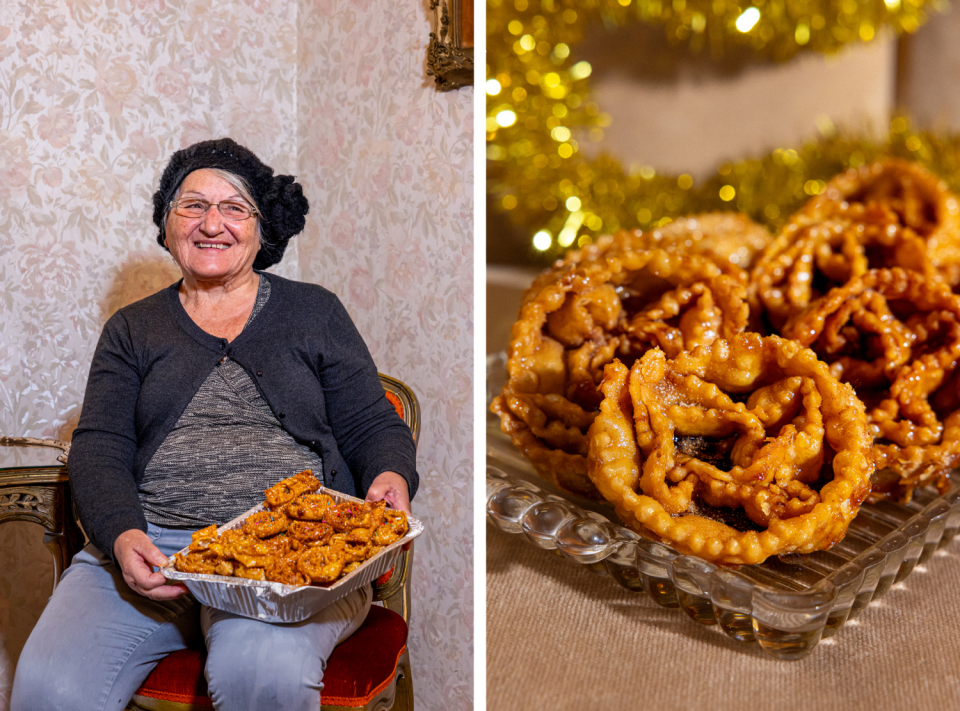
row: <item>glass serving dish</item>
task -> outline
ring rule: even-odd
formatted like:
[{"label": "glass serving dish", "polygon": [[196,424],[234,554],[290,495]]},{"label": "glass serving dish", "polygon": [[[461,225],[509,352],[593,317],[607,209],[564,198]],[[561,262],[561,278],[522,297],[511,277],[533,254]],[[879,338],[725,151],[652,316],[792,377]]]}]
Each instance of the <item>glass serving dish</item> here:
[{"label": "glass serving dish", "polygon": [[[538,547],[557,553],[636,592],[645,593],[661,606],[680,609],[697,623],[718,626],[727,636],[745,643],[757,642],[768,655],[781,660],[798,660],[810,654],[822,638],[834,636],[846,622],[857,617],[865,607],[908,576],[917,564],[926,562],[936,550],[950,543],[960,526],[960,484],[943,495],[927,489],[917,489],[908,505],[884,502],[863,505],[843,540],[827,551],[804,555],[791,554],[772,558],[762,564],[726,569],[692,556],[679,554],[668,545],[649,539],[619,524],[611,506],[577,497],[541,479],[500,428],[499,417],[487,411],[486,513],[488,521],[507,533],[520,534]],[[506,379],[504,353],[487,357],[487,405]]]}]

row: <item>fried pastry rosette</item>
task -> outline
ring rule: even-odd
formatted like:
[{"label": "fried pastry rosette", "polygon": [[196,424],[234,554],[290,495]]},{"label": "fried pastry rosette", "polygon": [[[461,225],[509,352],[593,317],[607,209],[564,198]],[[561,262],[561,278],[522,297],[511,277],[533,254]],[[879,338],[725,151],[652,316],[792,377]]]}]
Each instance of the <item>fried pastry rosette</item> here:
[{"label": "fried pastry rosette", "polygon": [[764,226],[754,222],[747,214],[732,212],[710,212],[681,217],[663,226],[646,231],[633,232],[638,243],[637,247],[642,249],[659,248],[674,252],[711,255],[721,260],[748,269],[756,255],[763,251],[772,241],[772,235]]},{"label": "fried pastry rosette", "polygon": [[891,207],[883,203],[871,202],[867,204],[826,201],[814,208],[806,208],[792,217],[773,242],[758,259],[751,272],[750,297],[756,330],[778,332],[790,317],[833,288],[841,286],[874,268],[890,268],[898,266],[917,271],[931,278],[937,278],[938,273],[930,259],[924,240],[899,222],[899,217]]},{"label": "fried pastry rosette", "polygon": [[659,349],[649,351],[629,369],[617,360],[606,366],[602,387],[604,398],[589,438],[589,475],[605,498],[614,504],[621,521],[638,532],[649,532],[679,550],[722,565],[756,564],[775,554],[826,550],[842,538],[868,492],[873,466],[864,408],[850,387],[838,381],[812,351],[779,337],[745,333],[669,358]]},{"label": "fried pastry rosette", "polygon": [[293,476],[282,480],[264,491],[265,498],[269,507],[276,508],[288,504],[303,494],[319,490],[322,486],[321,482],[314,476],[311,470],[304,470]]},{"label": "fried pastry rosette", "polygon": [[809,201],[799,212],[816,220],[824,213],[830,214],[835,204],[842,203],[852,206],[883,205],[895,214],[898,225],[919,236],[924,243],[930,263],[943,273],[954,286],[960,283],[960,202],[945,182],[918,163],[895,159],[887,159],[841,173],[828,182],[823,192]]},{"label": "fried pastry rosette", "polygon": [[701,255],[684,255],[660,250],[630,251],[629,242],[606,239],[594,255],[575,264],[560,264],[537,279],[525,296],[518,320],[513,327],[507,367],[508,381],[490,408],[501,417],[501,427],[543,478],[572,493],[597,499],[598,493],[586,473],[587,433],[603,397],[598,389],[604,366],[615,358],[630,363],[655,345],[673,353],[734,335],[745,328],[749,312],[745,299],[745,272],[731,264],[719,265],[715,259]]},{"label": "fried pastry rosette", "polygon": [[790,320],[784,328],[784,335],[812,348],[830,367],[836,377],[851,384],[866,407],[877,470],[874,486],[874,497],[889,496],[907,501],[915,487],[935,483],[942,492],[948,487],[949,472],[960,462],[960,300],[943,281],[927,279],[921,274],[900,269],[873,270],[843,287],[833,290]]},{"label": "fried pastry rosette", "polygon": [[572,250],[556,263],[555,269],[574,266],[580,263],[608,256],[621,255],[626,252],[659,249],[674,253],[706,255],[728,273],[727,265],[747,269],[755,257],[772,242],[772,236],[767,229],[743,213],[729,212],[709,212],[680,217],[662,226],[646,230],[623,230],[614,235],[602,235],[594,242],[576,250]]}]

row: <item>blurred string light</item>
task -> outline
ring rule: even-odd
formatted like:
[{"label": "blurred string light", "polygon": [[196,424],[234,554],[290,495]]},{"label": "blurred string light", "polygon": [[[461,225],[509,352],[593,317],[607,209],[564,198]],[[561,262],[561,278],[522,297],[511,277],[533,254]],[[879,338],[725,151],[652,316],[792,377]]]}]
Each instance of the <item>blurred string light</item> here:
[{"label": "blurred string light", "polygon": [[[721,165],[714,176],[697,186],[689,175],[665,175],[644,164],[625,168],[607,154],[588,161],[580,152],[580,140],[599,141],[611,120],[590,97],[588,81],[593,69],[587,61],[574,62],[574,48],[589,24],[619,25],[638,21],[662,26],[670,40],[695,52],[707,50],[716,59],[742,47],[783,62],[800,51],[836,52],[850,42],[872,40],[884,26],[899,32],[914,32],[925,20],[928,9],[942,9],[941,0],[757,0],[749,4],[735,0],[487,0],[487,121],[488,190],[513,222],[535,236],[533,247],[546,262],[574,243],[582,245],[597,235],[623,228],[650,227],[692,212],[721,209],[742,211],[773,228],[819,185],[839,171],[889,153],[922,161],[949,180],[956,170],[944,164],[956,159],[955,140],[912,131],[906,118],[893,119],[889,136],[876,139],[841,134],[826,116],[817,122],[821,137],[799,148],[785,147],[762,157]],[[949,146],[949,155],[937,152]]]},{"label": "blurred string light", "polygon": [[755,27],[761,17],[761,12],[755,7],[749,7],[736,19],[735,24],[738,31],[742,33],[747,33]]}]

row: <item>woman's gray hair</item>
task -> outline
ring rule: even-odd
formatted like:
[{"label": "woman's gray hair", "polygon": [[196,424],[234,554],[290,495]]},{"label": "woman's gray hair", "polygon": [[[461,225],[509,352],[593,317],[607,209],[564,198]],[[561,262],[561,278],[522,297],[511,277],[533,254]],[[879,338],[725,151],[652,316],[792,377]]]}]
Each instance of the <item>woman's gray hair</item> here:
[{"label": "woman's gray hair", "polygon": [[[226,170],[218,168],[204,168],[228,183],[238,192],[240,196],[254,208],[256,215],[256,229],[258,242],[262,247],[263,243],[262,217],[260,209],[252,195],[252,191],[246,179],[241,176]],[[165,236],[166,226],[169,215],[180,195],[182,188],[182,182],[177,188],[172,200],[167,203],[161,221],[160,229]]]}]

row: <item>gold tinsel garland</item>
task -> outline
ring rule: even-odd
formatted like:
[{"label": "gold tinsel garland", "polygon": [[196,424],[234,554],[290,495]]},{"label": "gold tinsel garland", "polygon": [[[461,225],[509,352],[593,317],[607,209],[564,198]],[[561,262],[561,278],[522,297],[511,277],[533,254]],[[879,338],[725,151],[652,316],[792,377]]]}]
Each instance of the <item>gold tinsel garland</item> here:
[{"label": "gold tinsel garland", "polygon": [[715,176],[697,187],[689,175],[662,175],[650,167],[628,174],[615,158],[605,155],[589,161],[579,151],[578,138],[599,136],[610,120],[589,97],[590,64],[571,59],[571,49],[581,40],[586,26],[594,22],[621,24],[638,21],[663,23],[671,40],[688,43],[693,51],[707,45],[715,56],[742,45],[782,61],[802,49],[833,53],[848,42],[871,39],[882,26],[910,32],[924,22],[927,0],[787,0],[754,2],[753,25],[738,30],[736,22],[747,14],[747,4],[717,0],[487,0],[487,124],[488,190],[498,208],[507,211],[513,223],[550,240],[541,260],[547,262],[569,247],[619,229],[654,226],[684,214],[712,210],[738,210],[773,228],[836,173],[888,154],[918,160],[955,185],[958,139],[913,131],[905,117],[893,119],[888,137],[871,139],[831,131],[799,148],[781,148],[764,157],[720,165]]}]

